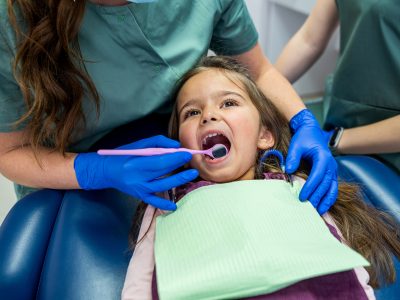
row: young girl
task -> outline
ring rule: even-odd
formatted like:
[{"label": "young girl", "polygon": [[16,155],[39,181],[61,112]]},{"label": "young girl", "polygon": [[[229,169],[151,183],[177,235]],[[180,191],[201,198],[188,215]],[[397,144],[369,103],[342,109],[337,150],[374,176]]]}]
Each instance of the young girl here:
[{"label": "young girl", "polygon": [[[287,179],[278,158],[271,156],[260,164],[260,160],[265,150],[275,149],[287,154],[291,133],[286,121],[271,102],[261,93],[244,68],[231,59],[220,57],[208,57],[203,59],[197,67],[186,74],[180,82],[176,106],[170,121],[170,134],[172,138],[180,140],[183,147],[194,149],[207,149],[216,144],[224,144],[229,151],[227,156],[216,159],[201,155],[194,155],[189,165],[199,171],[201,180],[186,185],[175,190],[175,198],[179,201],[183,196],[200,187],[213,184],[256,179]],[[382,282],[389,283],[394,281],[395,273],[391,258],[391,252],[400,257],[400,246],[398,226],[386,215],[364,204],[360,198],[356,187],[348,184],[341,184],[338,199],[328,214],[322,215],[332,234],[365,257],[372,264],[368,269],[371,287],[368,283],[368,274],[363,268],[341,273],[339,280],[345,281],[355,280],[361,289],[353,289],[347,295],[357,299],[374,299],[372,287],[378,287]],[[139,235],[134,227],[131,233],[132,242],[138,240],[128,271],[122,296],[123,299],[150,299],[156,296],[154,268],[154,247],[155,217],[163,213],[151,207],[142,206],[138,211],[137,223],[141,223]],[[325,294],[321,294],[321,286],[325,288],[330,284],[337,285],[338,279],[331,275],[302,281],[264,297],[289,297],[299,298],[299,291],[310,290],[306,297],[302,293],[302,299],[313,299],[318,298],[331,299],[340,297],[337,293],[330,298]],[[304,166],[292,178],[296,180],[306,179],[309,170]]]}]

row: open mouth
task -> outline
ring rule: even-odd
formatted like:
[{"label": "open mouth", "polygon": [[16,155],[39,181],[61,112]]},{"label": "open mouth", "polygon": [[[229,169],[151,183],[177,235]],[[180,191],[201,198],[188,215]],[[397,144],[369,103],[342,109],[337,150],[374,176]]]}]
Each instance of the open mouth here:
[{"label": "open mouth", "polygon": [[[209,149],[213,147],[213,146],[217,144],[221,144],[225,146],[229,153],[229,151],[231,147],[231,143],[227,137],[221,133],[215,133],[210,133],[202,139],[202,149]],[[214,159],[210,156],[206,155],[207,158]]]}]

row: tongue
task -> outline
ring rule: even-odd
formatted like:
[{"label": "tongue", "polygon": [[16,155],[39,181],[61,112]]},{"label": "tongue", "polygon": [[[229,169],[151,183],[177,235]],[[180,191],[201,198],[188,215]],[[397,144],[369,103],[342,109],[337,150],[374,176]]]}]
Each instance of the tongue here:
[{"label": "tongue", "polygon": [[223,144],[229,150],[231,145],[230,144],[229,140],[224,136],[222,135],[218,135],[208,138],[205,144],[203,144],[203,149],[209,149],[213,147],[214,145],[219,144]]}]

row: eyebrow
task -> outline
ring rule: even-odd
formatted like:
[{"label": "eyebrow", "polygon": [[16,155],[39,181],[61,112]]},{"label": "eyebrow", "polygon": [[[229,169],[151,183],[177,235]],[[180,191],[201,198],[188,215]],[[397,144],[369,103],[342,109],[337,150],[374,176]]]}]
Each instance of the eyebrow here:
[{"label": "eyebrow", "polygon": [[192,103],[196,102],[196,99],[192,99],[190,100],[183,105],[183,106],[178,112],[178,117],[179,117],[181,113],[184,109],[185,108],[188,106],[192,105]]},{"label": "eyebrow", "polygon": [[[221,91],[215,94],[217,97],[221,97],[229,95],[234,95],[239,97],[244,100],[246,99],[240,94],[232,91]],[[197,101],[197,100],[198,99],[194,98],[185,103],[185,105],[178,111],[178,115],[179,117],[182,111],[182,110],[188,106],[192,105],[193,103]]]}]

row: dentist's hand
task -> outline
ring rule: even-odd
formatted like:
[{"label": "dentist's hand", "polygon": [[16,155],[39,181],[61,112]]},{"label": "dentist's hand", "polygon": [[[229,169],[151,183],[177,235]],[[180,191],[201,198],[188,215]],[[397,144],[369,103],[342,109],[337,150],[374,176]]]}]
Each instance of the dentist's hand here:
[{"label": "dentist's hand", "polygon": [[[74,162],[74,167],[77,180],[81,188],[87,190],[110,188],[114,188],[139,199],[157,208],[165,210],[176,210],[176,204],[170,201],[160,198],[154,194],[158,192],[163,192],[193,180],[198,176],[198,171],[194,169],[187,170],[167,177],[161,178],[190,161],[192,157],[191,153],[183,152],[169,154],[143,157],[135,156],[102,156],[95,153],[82,153],[77,155]],[[179,142],[170,139],[163,136],[157,136],[141,140],[124,146],[117,149],[132,149],[156,147],[171,148],[177,148],[180,146]]]},{"label": "dentist's hand", "polygon": [[337,164],[329,149],[327,140],[328,136],[323,132],[313,114],[309,110],[305,109],[295,115],[290,121],[290,126],[295,133],[290,144],[286,164],[286,171],[290,174],[296,171],[299,166],[301,158],[307,160],[312,166],[311,171],[307,180],[300,193],[300,200],[304,201],[308,199],[322,216],[333,205],[336,200],[338,192],[337,173]]}]

